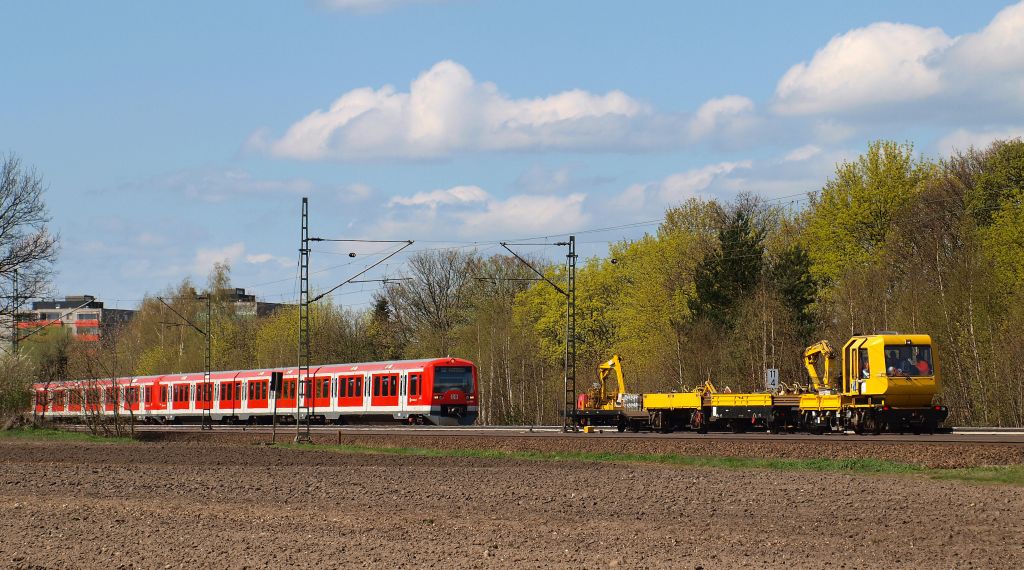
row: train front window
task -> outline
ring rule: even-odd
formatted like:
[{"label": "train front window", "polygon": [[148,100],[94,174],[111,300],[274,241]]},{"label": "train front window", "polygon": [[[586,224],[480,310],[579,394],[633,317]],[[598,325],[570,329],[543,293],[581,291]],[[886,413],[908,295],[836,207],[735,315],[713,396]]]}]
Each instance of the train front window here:
[{"label": "train front window", "polygon": [[435,393],[441,393],[455,389],[460,390],[468,394],[472,392],[473,386],[473,380],[472,367],[466,366],[440,366],[435,368],[433,388]]},{"label": "train front window", "polygon": [[886,372],[888,376],[931,376],[934,372],[931,350],[931,346],[925,345],[885,345]]}]

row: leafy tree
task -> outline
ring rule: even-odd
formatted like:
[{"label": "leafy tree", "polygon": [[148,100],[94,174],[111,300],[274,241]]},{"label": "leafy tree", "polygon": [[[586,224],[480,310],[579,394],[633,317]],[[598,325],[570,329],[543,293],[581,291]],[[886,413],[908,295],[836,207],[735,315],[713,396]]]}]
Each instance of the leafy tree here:
[{"label": "leafy tree", "polygon": [[977,178],[974,190],[968,198],[971,210],[981,226],[982,239],[996,267],[999,280],[1012,291],[1024,291],[1024,141],[1018,140],[995,142],[988,152]]},{"label": "leafy tree", "polygon": [[1024,141],[1019,138],[1007,141],[995,141],[984,154],[983,163],[976,175],[972,189],[966,197],[968,208],[978,224],[984,226],[992,223],[996,213],[1001,210],[1007,203],[1020,200],[1020,194],[1024,189]]},{"label": "leafy tree", "polygon": [[835,176],[827,181],[821,192],[811,195],[804,235],[814,277],[830,288],[846,273],[882,259],[893,228],[905,221],[904,215],[915,198],[920,194],[923,184],[934,171],[935,165],[923,159],[914,159],[912,145],[885,141],[877,141],[870,144],[867,152],[852,162],[845,162],[837,166]]}]

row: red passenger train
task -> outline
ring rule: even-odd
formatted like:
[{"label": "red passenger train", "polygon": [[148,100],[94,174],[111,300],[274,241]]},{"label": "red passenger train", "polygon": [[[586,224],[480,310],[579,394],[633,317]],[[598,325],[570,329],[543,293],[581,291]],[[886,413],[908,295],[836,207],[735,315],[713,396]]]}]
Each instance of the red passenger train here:
[{"label": "red passenger train", "polygon": [[[412,360],[310,366],[308,379],[304,377],[305,390],[297,390],[298,369],[265,369],[211,372],[211,382],[204,382],[204,373],[173,374],[93,380],[56,382],[34,385],[36,413],[57,419],[76,419],[89,414],[111,415],[132,413],[137,419],[153,423],[199,422],[207,413],[213,421],[225,423],[269,423],[276,411],[279,420],[295,420],[299,413],[306,414],[306,404],[314,421],[343,423],[389,420],[440,425],[469,425],[475,421],[478,411],[476,366],[468,360],[447,357]],[[270,387],[272,372],[283,372],[282,388],[275,396]]]}]

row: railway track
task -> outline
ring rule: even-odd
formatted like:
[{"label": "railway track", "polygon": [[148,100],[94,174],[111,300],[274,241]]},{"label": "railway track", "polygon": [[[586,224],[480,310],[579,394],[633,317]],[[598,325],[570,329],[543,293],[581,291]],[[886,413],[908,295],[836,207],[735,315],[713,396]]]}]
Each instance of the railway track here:
[{"label": "railway track", "polygon": [[[486,426],[464,427],[424,426],[310,426],[312,435],[379,435],[477,437],[507,437],[580,438],[686,440],[755,441],[801,441],[857,444],[862,442],[881,443],[966,444],[996,444],[1024,446],[1024,429],[1010,428],[954,428],[952,433],[928,435],[893,434],[869,435],[841,434],[813,435],[800,433],[792,434],[773,434],[758,432],[738,434],[713,432],[704,435],[686,431],[666,434],[645,432],[635,433],[620,433],[613,429],[605,429],[592,433],[564,433],[559,426]],[[183,433],[206,434],[213,438],[220,434],[272,434],[273,428],[268,426],[215,425],[213,430],[202,430],[199,425],[142,425],[134,427],[137,433]],[[277,439],[282,442],[287,441],[295,432],[295,425],[277,426]],[[69,427],[78,431],[87,431],[88,427],[83,424]]]}]

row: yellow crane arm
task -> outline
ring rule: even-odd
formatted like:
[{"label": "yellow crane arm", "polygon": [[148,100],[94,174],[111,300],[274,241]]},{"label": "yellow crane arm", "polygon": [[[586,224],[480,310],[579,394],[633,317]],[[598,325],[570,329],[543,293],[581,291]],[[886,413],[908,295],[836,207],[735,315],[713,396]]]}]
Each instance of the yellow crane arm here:
[{"label": "yellow crane arm", "polygon": [[615,395],[625,394],[626,390],[621,364],[621,360],[618,354],[614,354],[612,358],[599,366],[599,376],[602,394],[602,399],[609,396],[605,389],[607,377],[614,374],[617,384],[617,391]]},{"label": "yellow crane arm", "polygon": [[[806,348],[804,354],[804,363],[815,390],[828,389],[830,386],[831,361],[835,359],[836,354],[830,343],[825,339]],[[816,362],[820,359],[823,361],[823,374],[819,377],[816,366]]]}]

